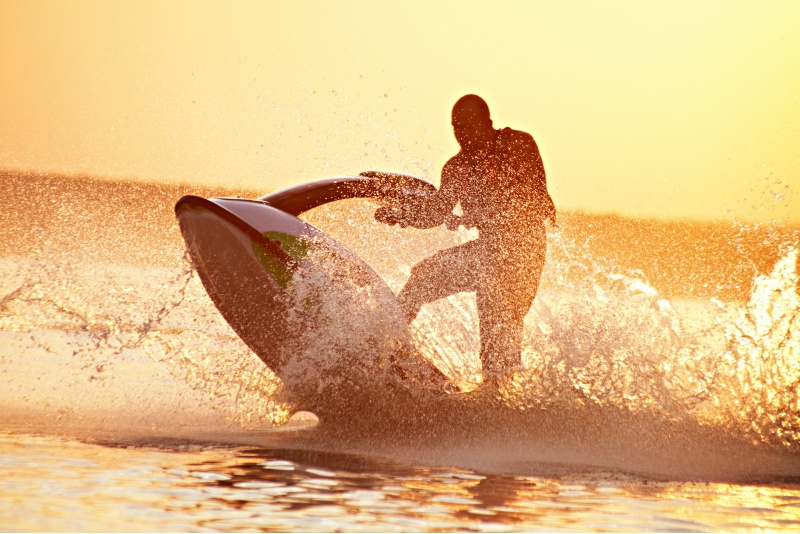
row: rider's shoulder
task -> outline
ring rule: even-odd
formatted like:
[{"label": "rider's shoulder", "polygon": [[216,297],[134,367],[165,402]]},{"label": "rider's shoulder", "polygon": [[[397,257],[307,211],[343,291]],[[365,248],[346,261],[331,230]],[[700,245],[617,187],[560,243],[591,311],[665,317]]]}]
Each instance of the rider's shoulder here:
[{"label": "rider's shoulder", "polygon": [[519,130],[517,130],[507,127],[500,130],[499,131],[502,140],[510,144],[536,144],[532,135],[526,132]]},{"label": "rider's shoulder", "polygon": [[535,157],[539,154],[538,147],[532,135],[526,132],[509,128],[505,128],[499,131],[498,148],[499,152],[507,154],[510,157],[526,156]]}]

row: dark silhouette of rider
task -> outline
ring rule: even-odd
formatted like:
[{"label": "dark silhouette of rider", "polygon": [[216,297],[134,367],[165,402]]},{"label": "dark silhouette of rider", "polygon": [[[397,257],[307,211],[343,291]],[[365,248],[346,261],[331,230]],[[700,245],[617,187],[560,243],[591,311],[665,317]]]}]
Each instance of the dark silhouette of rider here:
[{"label": "dark silhouette of rider", "polygon": [[[523,320],[536,295],[545,260],[546,247],[545,220],[555,224],[556,210],[547,190],[544,165],[532,135],[509,128],[494,129],[486,101],[475,95],[466,95],[458,100],[452,109],[452,126],[461,150],[444,165],[439,190],[412,209],[378,208],[375,219],[383,223],[428,228],[444,224],[452,231],[461,226],[478,229],[479,238],[437,253],[412,268],[411,276],[397,298],[409,323],[413,321],[423,304],[460,292],[476,292],[481,344],[480,355],[485,381],[498,378],[521,363]],[[462,216],[457,216],[452,213],[460,202]]]}]

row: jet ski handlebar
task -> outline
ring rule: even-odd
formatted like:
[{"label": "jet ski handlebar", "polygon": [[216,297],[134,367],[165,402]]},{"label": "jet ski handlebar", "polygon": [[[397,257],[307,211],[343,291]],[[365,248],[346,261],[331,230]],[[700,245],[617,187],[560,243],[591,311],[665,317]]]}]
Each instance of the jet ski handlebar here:
[{"label": "jet ski handlebar", "polygon": [[435,186],[430,182],[406,174],[378,171],[367,171],[354,176],[320,179],[288,187],[261,197],[257,200],[268,204],[284,212],[295,216],[326,203],[351,198],[371,198],[391,207],[401,209],[411,208],[421,200],[436,192]]}]

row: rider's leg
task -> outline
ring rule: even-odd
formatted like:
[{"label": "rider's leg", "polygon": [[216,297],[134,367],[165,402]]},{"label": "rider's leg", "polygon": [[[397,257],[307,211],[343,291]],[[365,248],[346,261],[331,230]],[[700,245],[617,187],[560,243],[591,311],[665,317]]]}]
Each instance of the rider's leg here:
[{"label": "rider's leg", "polygon": [[475,291],[479,270],[478,266],[481,260],[481,245],[477,239],[458,246],[440,251],[411,268],[411,276],[397,298],[404,312],[407,322],[411,323],[417,315],[422,305],[459,292],[468,291]]},{"label": "rider's leg", "polygon": [[542,235],[506,246],[495,241],[489,252],[476,293],[476,299],[480,325],[481,347],[480,356],[485,377],[500,376],[521,364],[521,354],[524,326],[524,318],[535,298],[544,264],[546,244],[543,231]]}]

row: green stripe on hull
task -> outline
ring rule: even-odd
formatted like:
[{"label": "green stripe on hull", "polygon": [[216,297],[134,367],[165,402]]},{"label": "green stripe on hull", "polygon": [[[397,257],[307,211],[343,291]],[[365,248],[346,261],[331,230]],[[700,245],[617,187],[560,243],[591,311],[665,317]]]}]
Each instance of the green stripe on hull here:
[{"label": "green stripe on hull", "polygon": [[[292,272],[289,267],[282,261],[271,254],[257,241],[251,239],[251,246],[257,258],[266,271],[276,282],[280,286],[285,289],[292,278]],[[282,232],[268,231],[263,233],[264,237],[272,241],[277,241],[285,253],[298,262],[305,258],[312,244],[303,238]]]}]

